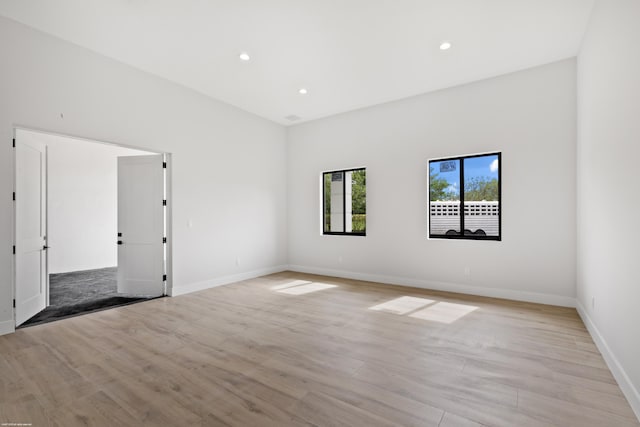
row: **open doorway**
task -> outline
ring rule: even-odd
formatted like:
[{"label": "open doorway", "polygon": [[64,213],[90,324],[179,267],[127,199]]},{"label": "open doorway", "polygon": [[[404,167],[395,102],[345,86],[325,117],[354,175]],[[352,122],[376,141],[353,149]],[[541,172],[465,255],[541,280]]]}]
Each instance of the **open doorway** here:
[{"label": "open doorway", "polygon": [[165,295],[168,265],[167,260],[167,200],[169,155],[116,145],[16,128],[15,135],[16,170],[15,195],[15,304],[16,326],[29,326],[117,306],[134,303]]}]

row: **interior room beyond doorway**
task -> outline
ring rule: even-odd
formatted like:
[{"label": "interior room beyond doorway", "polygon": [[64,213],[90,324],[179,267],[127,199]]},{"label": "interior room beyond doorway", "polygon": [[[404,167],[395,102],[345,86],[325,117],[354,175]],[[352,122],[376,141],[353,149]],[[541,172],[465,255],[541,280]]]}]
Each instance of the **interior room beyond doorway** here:
[{"label": "interior room beyond doorway", "polygon": [[118,263],[118,158],[125,157],[157,155],[156,153],[92,141],[26,130],[16,130],[17,143],[38,143],[46,146],[46,266],[47,287],[46,292],[47,308],[25,322],[22,326],[29,326],[116,306],[129,304],[150,299],[152,296],[119,292],[117,283]]}]

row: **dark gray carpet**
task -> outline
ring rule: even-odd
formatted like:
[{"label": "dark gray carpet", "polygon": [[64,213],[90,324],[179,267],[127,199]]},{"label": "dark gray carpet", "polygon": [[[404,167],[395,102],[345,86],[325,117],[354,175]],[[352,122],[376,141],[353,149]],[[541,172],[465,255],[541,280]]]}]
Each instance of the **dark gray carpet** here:
[{"label": "dark gray carpet", "polygon": [[95,300],[117,295],[117,267],[55,274],[49,275],[50,285],[50,302],[51,306],[67,306]]},{"label": "dark gray carpet", "polygon": [[149,297],[117,293],[117,267],[56,274],[50,274],[50,306],[26,322],[21,326],[30,326],[48,322],[113,307],[151,299],[153,299]]}]

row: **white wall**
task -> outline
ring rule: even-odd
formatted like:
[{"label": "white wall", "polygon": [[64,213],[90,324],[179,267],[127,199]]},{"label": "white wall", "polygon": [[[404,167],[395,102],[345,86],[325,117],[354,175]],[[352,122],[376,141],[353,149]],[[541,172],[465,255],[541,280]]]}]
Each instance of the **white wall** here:
[{"label": "white wall", "polygon": [[286,194],[286,130],[280,126],[161,79],[0,17],[0,55],[3,64],[0,82],[0,144],[0,294],[0,333],[12,329],[12,227],[13,155],[11,141],[14,126],[22,126],[173,154],[173,265],[174,293],[279,269],[287,263]]},{"label": "white wall", "polygon": [[[575,60],[561,62],[484,81],[344,114],[289,128],[289,261],[293,269],[348,277],[567,305],[573,305],[575,294],[575,187],[576,101]],[[485,241],[431,240],[427,238],[428,159],[489,151],[502,151],[503,236],[501,242]],[[367,236],[320,236],[320,195],[319,177],[322,170],[367,166]]]},{"label": "white wall", "polygon": [[578,61],[578,216],[577,295],[581,314],[636,413],[640,418],[640,335],[637,328],[640,323],[640,284],[636,268],[639,258],[640,229],[638,222],[640,211],[640,193],[638,176],[640,153],[640,47],[640,3],[636,0],[601,0],[596,4]]},{"label": "white wall", "polygon": [[117,157],[143,155],[152,153],[115,146],[23,130],[17,130],[17,140],[37,140],[48,146],[48,246],[48,266],[50,274],[117,266]]}]

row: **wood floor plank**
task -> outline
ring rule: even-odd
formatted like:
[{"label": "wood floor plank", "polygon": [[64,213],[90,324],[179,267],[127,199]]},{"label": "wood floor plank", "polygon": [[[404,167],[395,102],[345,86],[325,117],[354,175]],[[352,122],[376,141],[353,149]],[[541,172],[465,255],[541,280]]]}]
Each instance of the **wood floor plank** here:
[{"label": "wood floor plank", "polygon": [[105,427],[112,426],[124,426],[136,424],[137,420],[107,395],[104,392],[100,391],[80,398],[61,407],[51,411],[51,420],[55,426],[74,426],[78,425],[85,426]]},{"label": "wood floor plank", "polygon": [[546,421],[550,423],[554,423],[556,419],[566,420],[564,425],[571,426],[590,427],[613,426],[621,427],[638,425],[637,419],[628,418],[623,415],[561,400],[524,390],[519,391],[519,407],[522,412]]},{"label": "wood floor plank", "polygon": [[583,404],[598,409],[627,416],[633,418],[634,416],[629,406],[622,396],[618,387],[607,383],[597,382],[586,383],[583,379],[579,387],[567,382],[555,375],[544,377],[500,364],[492,363],[479,360],[470,360],[465,367],[463,372],[474,377],[484,378],[490,381],[507,385],[520,389],[525,389],[534,393],[573,403]]},{"label": "wood floor plank", "polygon": [[266,366],[259,368],[252,376],[257,379],[292,395],[304,396],[307,392],[321,393],[401,425],[406,426],[437,426],[443,415],[443,411],[433,406],[407,398],[353,377],[339,374],[323,375],[306,368],[298,366],[293,367],[280,359],[274,359]]},{"label": "wood floor plank", "polygon": [[358,408],[349,404],[320,393],[310,393],[297,403],[293,410],[297,415],[311,424],[321,426],[349,427],[358,425],[376,427],[400,427],[400,425],[389,421],[384,418]]},{"label": "wood floor plank", "polygon": [[482,427],[483,425],[476,422],[460,416],[454,414],[450,412],[444,413],[444,415],[438,427]]},{"label": "wood floor plank", "polygon": [[173,425],[220,426],[431,426],[435,427],[520,426],[640,426],[634,414],[574,309],[288,272],[284,272],[173,298],[163,298],[18,330],[15,334],[0,337],[0,421],[56,426]]},{"label": "wood floor plank", "polygon": [[0,403],[0,425],[6,426],[13,425],[52,426],[52,414],[48,412],[45,408],[34,399],[29,401],[6,403]]}]

